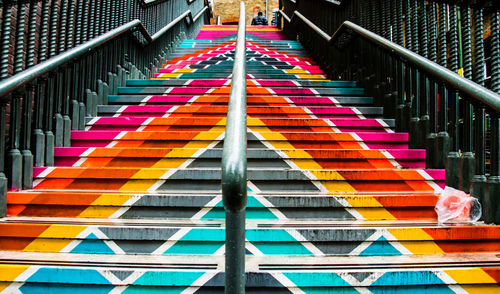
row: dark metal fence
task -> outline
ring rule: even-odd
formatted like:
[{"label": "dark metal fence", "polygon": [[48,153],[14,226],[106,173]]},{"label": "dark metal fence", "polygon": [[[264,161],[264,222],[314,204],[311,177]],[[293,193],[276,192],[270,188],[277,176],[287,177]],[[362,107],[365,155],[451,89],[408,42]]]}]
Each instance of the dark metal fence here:
[{"label": "dark metal fence", "polygon": [[54,161],[53,146],[69,146],[71,129],[84,129],[85,117],[97,115],[97,104],[107,104],[107,95],[116,93],[117,87],[123,84],[127,77],[136,78],[149,76],[166,60],[167,56],[182,39],[194,36],[202,26],[201,16],[206,10],[202,0],[80,0],[60,1],[56,0],[36,1],[1,1],[0,63],[0,217],[5,215],[5,198],[7,186],[11,189],[32,188],[32,166],[51,166]]},{"label": "dark metal fence", "polygon": [[[355,79],[375,98],[377,105],[384,107],[384,116],[396,118],[397,131],[410,132],[410,148],[425,148],[427,152],[427,168],[446,168],[446,185],[470,192],[480,200],[484,207],[484,220],[500,223],[500,132],[499,125],[500,101],[500,47],[499,12],[493,1],[447,1],[399,0],[382,1],[362,0],[343,1],[341,6],[327,1],[317,1],[315,5],[308,5],[306,1],[283,0],[284,30],[293,37],[297,37],[327,70],[330,77],[336,79]],[[347,19],[369,31],[362,32],[347,24],[342,25]],[[333,38],[329,37],[342,26]]]}]

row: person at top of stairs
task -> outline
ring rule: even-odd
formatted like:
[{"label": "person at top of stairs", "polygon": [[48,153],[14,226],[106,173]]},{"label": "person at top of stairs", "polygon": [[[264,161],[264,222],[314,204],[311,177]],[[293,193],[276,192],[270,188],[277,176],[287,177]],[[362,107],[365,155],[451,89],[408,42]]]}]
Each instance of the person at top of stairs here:
[{"label": "person at top of stairs", "polygon": [[268,25],[268,21],[267,18],[264,17],[262,12],[260,11],[259,11],[257,16],[255,16],[252,20],[251,24],[254,25]]}]

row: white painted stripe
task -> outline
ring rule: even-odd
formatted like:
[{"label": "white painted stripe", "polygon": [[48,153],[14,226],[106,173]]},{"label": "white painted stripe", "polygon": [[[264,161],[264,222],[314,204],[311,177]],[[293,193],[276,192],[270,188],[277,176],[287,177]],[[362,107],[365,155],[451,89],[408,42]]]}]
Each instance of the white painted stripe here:
[{"label": "white painted stripe", "polygon": [[181,294],[192,294],[198,291],[200,288],[217,274],[222,271],[207,271],[191,284],[193,285],[189,287],[188,288],[181,292]]},{"label": "white painted stripe", "polygon": [[81,158],[71,166],[75,167],[79,167],[88,159],[86,158]]},{"label": "white painted stripe", "polygon": [[159,180],[155,182],[151,187],[146,190],[149,192],[154,192],[166,182],[165,180]]},{"label": "white painted stripe", "polygon": [[402,167],[388,151],[384,150],[380,150],[383,155],[389,160],[394,167],[398,168],[402,168]]},{"label": "white painted stripe", "polygon": [[177,105],[175,106],[174,106],[167,111],[162,117],[164,118],[168,117],[173,113],[174,113],[176,109],[180,107],[181,106]]},{"label": "white painted stripe", "polygon": [[312,253],[315,255],[313,256],[325,256],[325,254],[310,242],[304,237],[296,230],[294,229],[286,229],[287,232],[294,238],[298,241],[306,248]]},{"label": "white painted stripe", "polygon": [[89,156],[93,151],[95,151],[96,148],[94,147],[90,147],[79,156],[85,157]]},{"label": "white painted stripe", "polygon": [[142,103],[145,103],[149,101],[153,96],[147,96],[141,100],[142,105],[145,105]]},{"label": "white painted stripe", "polygon": [[91,119],[87,124],[87,125],[91,125],[95,124],[98,120],[99,121],[100,118],[99,117],[95,117]]},{"label": "white painted stripe", "polygon": [[120,131],[120,133],[112,140],[118,140],[120,139],[128,133],[127,131]]},{"label": "white painted stripe", "polygon": [[221,201],[222,201],[222,196],[218,195],[208,202],[203,208],[190,218],[190,219],[195,221],[195,224],[196,223],[200,223],[195,220],[199,220],[206,214],[217,204]]},{"label": "white painted stripe", "polygon": [[342,106],[337,99],[333,97],[329,97],[329,100],[337,106],[340,106],[338,107]]},{"label": "white painted stripe", "polygon": [[121,205],[121,207],[111,215],[107,218],[114,219],[118,218],[121,216],[127,211],[129,210],[131,206],[143,197],[143,195],[135,195],[133,196]]},{"label": "white painted stripe", "polygon": [[332,127],[332,130],[336,133],[341,133],[340,129],[336,127],[336,125],[330,120],[332,119],[323,119],[328,125]]},{"label": "white painted stripe", "polygon": [[424,177],[425,180],[431,180],[429,181],[435,180],[424,170],[420,169],[416,169],[417,172]]},{"label": "white painted stripe", "polygon": [[356,113],[359,118],[363,119],[367,118],[361,113],[363,112],[359,111],[356,107],[351,107],[351,109],[352,109],[354,113]]},{"label": "white painted stripe", "polygon": [[182,228],[174,234],[163,244],[150,254],[155,255],[161,255],[166,251],[185,235],[193,228]]},{"label": "white painted stripe", "polygon": [[366,150],[370,149],[359,136],[355,133],[350,133],[356,140],[361,147]]},{"label": "white painted stripe", "polygon": [[377,122],[382,126],[383,126],[385,131],[389,133],[394,133],[394,132],[389,126],[383,119],[376,119]]},{"label": "white painted stripe", "polygon": [[33,182],[33,188],[34,188],[42,182],[43,182],[44,179],[34,179]]},{"label": "white painted stripe", "polygon": [[156,117],[150,117],[148,118],[142,123],[140,127],[138,127],[136,131],[141,131],[145,129],[147,125],[148,126],[155,118]]},{"label": "white painted stripe", "polygon": [[42,171],[39,175],[36,176],[36,178],[44,178],[50,174],[55,168],[56,167],[47,167],[46,169]]},{"label": "white painted stripe", "polygon": [[273,277],[290,291],[295,294],[304,294],[307,293],[303,291],[299,288],[288,278],[282,273],[281,272],[269,271],[268,273],[273,276]]},{"label": "white painted stripe", "polygon": [[104,147],[106,148],[111,148],[115,146],[118,142],[119,141],[113,141],[111,142]]}]

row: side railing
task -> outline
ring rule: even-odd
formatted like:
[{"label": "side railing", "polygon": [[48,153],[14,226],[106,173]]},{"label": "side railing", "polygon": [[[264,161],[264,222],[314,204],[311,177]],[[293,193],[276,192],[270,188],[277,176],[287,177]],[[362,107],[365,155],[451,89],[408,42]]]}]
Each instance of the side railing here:
[{"label": "side railing", "polygon": [[[7,189],[19,190],[32,188],[33,166],[50,166],[54,164],[54,146],[70,146],[71,130],[83,129],[87,118],[97,115],[97,104],[107,104],[108,94],[115,94],[118,86],[124,84],[127,77],[137,78],[149,75],[166,60],[168,53],[186,36],[196,34],[201,27],[200,17],[206,10],[202,0],[148,1],[137,0],[101,1],[3,1],[2,6],[0,53],[0,217],[5,216]],[[9,50],[12,43],[15,50]],[[10,21],[17,22],[14,27]],[[137,19],[128,19],[137,15]]]},{"label": "side railing", "polygon": [[246,102],[246,49],[245,4],[241,1],[233,70],[224,142],[222,162],[222,190],[226,219],[225,264],[225,293],[245,293],[245,218],[247,198],[247,143]]},{"label": "side railing", "polygon": [[[443,66],[354,23],[345,21],[331,37],[324,31],[299,11],[295,10],[292,15],[281,12],[289,24],[300,23],[301,35],[314,35],[321,40],[316,46],[329,49],[327,58],[331,59],[331,65],[338,68],[337,78],[354,79],[367,89],[367,94],[376,98],[376,104],[384,107],[384,116],[395,117],[397,131],[409,132],[410,140],[410,148],[425,148],[427,152],[427,168],[446,168],[446,185],[469,191],[482,202],[484,221],[500,223],[500,128],[499,124],[500,108],[500,53],[493,54],[492,90],[487,89],[480,83],[476,83]],[[498,12],[491,25],[495,28],[491,33],[492,46],[499,48]],[[488,174],[486,167],[487,160],[489,164]]]}]

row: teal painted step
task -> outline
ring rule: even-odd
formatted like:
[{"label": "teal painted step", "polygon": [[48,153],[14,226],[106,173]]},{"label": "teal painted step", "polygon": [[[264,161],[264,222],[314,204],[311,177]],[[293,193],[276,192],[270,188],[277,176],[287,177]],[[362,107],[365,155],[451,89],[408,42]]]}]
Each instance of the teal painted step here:
[{"label": "teal painted step", "polygon": [[[178,270],[142,268],[132,268],[57,266],[41,266],[32,269],[30,273],[18,280],[19,292],[11,293],[110,293],[115,286],[122,286],[120,293],[180,293],[190,287],[202,287],[198,293],[222,293],[224,284],[224,273],[218,270]],[[294,289],[309,293],[360,293],[414,293],[456,293],[447,284],[445,270],[450,270],[444,266],[432,269],[418,268],[414,270],[409,269],[391,270],[348,269],[342,271],[338,270],[317,271],[319,270],[299,271],[282,270],[278,271],[267,270],[251,271],[246,274],[246,281],[247,291],[251,290],[262,293],[273,293],[280,289],[287,292]],[[496,285],[478,282],[477,286],[494,286]]]}]

